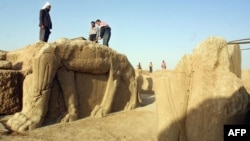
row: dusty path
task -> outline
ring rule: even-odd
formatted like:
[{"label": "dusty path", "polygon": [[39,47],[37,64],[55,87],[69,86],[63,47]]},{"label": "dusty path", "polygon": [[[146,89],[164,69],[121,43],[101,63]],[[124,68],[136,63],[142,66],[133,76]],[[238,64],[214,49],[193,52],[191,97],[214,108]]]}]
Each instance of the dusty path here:
[{"label": "dusty path", "polygon": [[14,133],[10,135],[4,135],[0,136],[0,140],[7,141],[70,141],[68,140],[77,141],[150,141],[154,140],[154,136],[156,129],[156,118],[155,100],[154,95],[143,94],[142,96],[143,106],[132,111],[122,112],[111,114],[108,116],[101,118],[88,118],[79,120],[71,123],[59,124],[55,124],[50,126],[39,128],[33,131],[26,132],[19,134]]}]

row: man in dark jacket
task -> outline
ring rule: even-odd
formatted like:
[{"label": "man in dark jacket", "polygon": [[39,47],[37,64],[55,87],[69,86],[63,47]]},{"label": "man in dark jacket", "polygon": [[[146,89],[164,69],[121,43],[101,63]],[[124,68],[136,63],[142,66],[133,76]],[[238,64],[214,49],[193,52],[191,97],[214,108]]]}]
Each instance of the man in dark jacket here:
[{"label": "man in dark jacket", "polygon": [[50,29],[52,29],[52,24],[49,12],[51,8],[51,7],[50,3],[46,2],[46,3],[40,11],[39,19],[40,33],[39,37],[41,41],[47,42],[49,38],[50,32],[51,34]]},{"label": "man in dark jacket", "polygon": [[109,42],[111,35],[111,29],[109,25],[107,23],[103,22],[99,19],[98,20],[97,18],[96,23],[99,27],[100,29],[99,28],[100,33],[99,34],[99,38],[97,39],[103,39],[103,45],[109,46]]}]

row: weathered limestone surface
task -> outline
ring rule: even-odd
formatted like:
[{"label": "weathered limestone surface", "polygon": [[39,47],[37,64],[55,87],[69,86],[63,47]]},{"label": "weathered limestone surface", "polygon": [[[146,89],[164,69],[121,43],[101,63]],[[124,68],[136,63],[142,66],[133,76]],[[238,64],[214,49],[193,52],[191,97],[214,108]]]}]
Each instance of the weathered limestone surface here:
[{"label": "weathered limestone surface", "polygon": [[21,110],[22,106],[22,100],[21,102],[22,96],[22,82],[21,84],[22,79],[22,75],[21,73],[17,71],[5,70],[0,70],[0,110],[0,114],[12,114]]},{"label": "weathered limestone surface", "polygon": [[247,89],[248,93],[250,93],[250,70],[243,70],[242,73],[242,80],[246,89]]},{"label": "weathered limestone surface", "polygon": [[8,61],[2,60],[0,60],[0,69],[12,69],[12,63]]},{"label": "weathered limestone surface", "polygon": [[5,51],[1,51],[0,49],[0,60],[5,60],[6,58],[6,52]]},{"label": "weathered limestone surface", "polygon": [[166,140],[177,141],[198,141],[202,140],[211,141],[223,141],[223,128],[224,124],[242,124],[247,122],[247,113],[249,112],[250,104],[250,97],[245,88],[241,79],[241,68],[240,49],[238,45],[227,45],[226,41],[223,39],[215,37],[210,37],[195,48],[192,55],[185,55],[174,70],[175,71],[162,73],[156,72],[154,79],[154,85],[156,96],[158,119],[158,134],[157,136],[160,141]]},{"label": "weathered limestone surface", "polygon": [[0,114],[12,114],[21,110],[22,101],[21,100],[22,96],[22,92],[21,87],[22,89],[22,82],[21,84],[22,79],[22,75],[20,72],[12,70],[12,64],[11,62],[6,60],[6,56],[7,52],[5,51],[1,51],[0,49]]},{"label": "weathered limestone surface", "polygon": [[24,75],[25,75],[30,72],[25,70],[29,70],[31,71],[31,69],[26,69],[31,67],[31,59],[38,50],[38,49],[34,48],[37,50],[35,53],[35,51],[31,51],[32,47],[28,46],[26,48],[10,52],[0,50],[0,114],[13,114],[17,112],[20,112],[22,108],[22,90]]},{"label": "weathered limestone surface", "polygon": [[12,69],[12,63],[11,62],[6,60],[6,56],[7,52],[3,51],[0,50],[0,69]]},{"label": "weathered limestone surface", "polygon": [[3,135],[8,133],[10,131],[4,127],[3,124],[0,123],[0,135]]},{"label": "weathered limestone surface", "polygon": [[32,70],[32,61],[35,56],[36,55],[37,55],[40,50],[44,45],[44,43],[42,42],[37,42],[37,43],[30,45],[28,45],[24,47],[17,50],[11,51],[6,54],[6,61],[8,61],[12,63],[12,69],[15,70],[20,70],[24,72],[29,71],[27,70]]},{"label": "weathered limestone surface", "polygon": [[142,94],[154,94],[153,87],[153,81],[152,74],[147,72],[147,71],[137,69],[136,72],[137,88],[139,93]]},{"label": "weathered limestone surface", "polygon": [[29,129],[34,129],[47,124],[51,124],[57,122],[70,122],[88,116],[101,117],[113,112],[124,110],[131,110],[135,108],[139,105],[140,99],[137,90],[135,75],[135,71],[125,55],[116,52],[110,48],[92,42],[79,39],[70,40],[68,39],[61,39],[52,43],[44,43],[40,42],[29,46],[23,49],[28,51],[26,55],[20,50],[7,54],[7,60],[11,60],[14,69],[21,69],[25,77],[23,85],[23,107],[22,111],[17,113],[7,122],[8,126],[13,130],[23,131]]}]

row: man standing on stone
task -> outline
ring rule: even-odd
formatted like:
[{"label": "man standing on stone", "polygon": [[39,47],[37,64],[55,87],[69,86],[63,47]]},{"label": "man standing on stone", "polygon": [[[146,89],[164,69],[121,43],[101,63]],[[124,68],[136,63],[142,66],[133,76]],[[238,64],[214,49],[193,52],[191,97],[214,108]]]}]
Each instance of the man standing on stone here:
[{"label": "man standing on stone", "polygon": [[52,24],[49,12],[51,8],[51,6],[49,2],[45,2],[47,3],[44,5],[40,11],[39,19],[40,33],[39,37],[41,41],[47,42],[49,38],[50,32],[51,34],[50,29],[52,29]]},{"label": "man standing on stone", "polygon": [[99,37],[98,33],[99,35],[99,28],[95,26],[95,22],[93,21],[91,21],[91,27],[89,33],[89,40],[92,41],[96,42],[97,44],[98,40],[97,38]]},{"label": "man standing on stone", "polygon": [[164,59],[162,62],[161,68],[165,70],[166,68],[166,63]]},{"label": "man standing on stone", "polygon": [[152,62],[150,62],[149,67],[149,72],[152,73],[153,71],[153,66]]},{"label": "man standing on stone", "polygon": [[98,37],[99,41],[101,39],[103,39],[103,45],[109,46],[109,42],[111,35],[111,29],[109,25],[107,23],[103,22],[99,19],[98,20],[97,18],[96,23],[99,27],[100,29],[99,28],[100,33],[99,34],[99,39]]}]

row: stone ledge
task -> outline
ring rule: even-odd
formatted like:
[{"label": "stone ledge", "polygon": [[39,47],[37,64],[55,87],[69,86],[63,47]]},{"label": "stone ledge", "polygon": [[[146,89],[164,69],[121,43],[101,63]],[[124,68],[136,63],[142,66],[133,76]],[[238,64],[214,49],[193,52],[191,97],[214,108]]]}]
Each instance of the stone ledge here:
[{"label": "stone ledge", "polygon": [[12,69],[12,63],[8,61],[2,60],[0,60],[0,69]]}]

